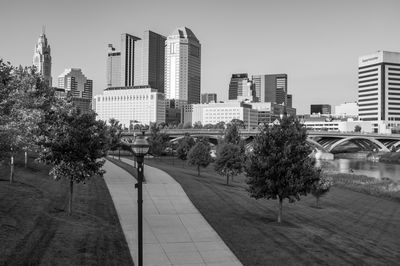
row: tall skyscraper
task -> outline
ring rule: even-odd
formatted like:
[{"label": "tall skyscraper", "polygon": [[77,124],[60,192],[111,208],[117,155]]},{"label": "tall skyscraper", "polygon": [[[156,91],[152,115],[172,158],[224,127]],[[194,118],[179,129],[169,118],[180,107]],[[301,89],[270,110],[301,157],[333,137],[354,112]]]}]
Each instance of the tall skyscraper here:
[{"label": "tall skyscraper", "polygon": [[359,114],[360,120],[369,121],[377,121],[373,126],[375,132],[379,132],[379,124],[382,124],[386,127],[391,127],[398,124],[400,120],[400,53],[396,52],[379,51],[372,54],[359,57],[358,78],[358,92]]},{"label": "tall skyscraper", "polygon": [[160,92],[164,93],[164,79],[165,57],[165,45],[166,37],[151,31],[145,31],[142,39],[135,42],[134,67],[134,82],[135,86],[144,86],[148,85],[153,88],[155,88]]},{"label": "tall skyscraper", "polygon": [[175,99],[178,108],[185,104],[198,103],[200,102],[200,87],[201,65],[201,45],[199,41],[192,31],[185,27],[175,29],[165,42],[165,93],[167,99]]},{"label": "tall skyscraper", "polygon": [[256,95],[253,82],[249,80],[247,72],[242,74],[233,74],[230,81],[229,88],[229,100],[246,100],[255,101],[255,97]]},{"label": "tall skyscraper", "polygon": [[255,85],[255,91],[258,101],[263,102],[274,102],[278,104],[286,104],[288,83],[287,74],[272,74],[268,75],[252,75],[252,79]]},{"label": "tall skyscraper", "polygon": [[119,87],[121,83],[121,52],[116,51],[112,44],[108,44],[107,63],[107,87]]},{"label": "tall skyscraper", "polygon": [[48,43],[47,38],[45,34],[44,28],[43,27],[43,31],[39,38],[37,43],[35,46],[33,58],[33,65],[37,67],[38,72],[42,75],[44,79],[48,84],[50,86],[52,86],[51,67],[51,49],[49,44]]},{"label": "tall skyscraper", "polygon": [[123,34],[121,34],[121,59],[120,57],[121,63],[121,83],[120,81],[121,86],[134,86],[134,64],[135,42],[141,38],[139,38],[126,33]]}]

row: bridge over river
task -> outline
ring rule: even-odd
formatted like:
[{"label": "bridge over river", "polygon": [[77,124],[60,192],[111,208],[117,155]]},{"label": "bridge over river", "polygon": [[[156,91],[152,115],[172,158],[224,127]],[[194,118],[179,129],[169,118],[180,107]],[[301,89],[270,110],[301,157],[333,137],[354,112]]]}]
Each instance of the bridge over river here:
[{"label": "bridge over river", "polygon": [[[356,149],[364,151],[375,151],[386,152],[393,151],[400,152],[400,134],[385,134],[369,133],[347,132],[317,131],[308,131],[308,141],[313,148],[319,151],[331,153],[337,151],[342,151],[345,149]],[[187,133],[194,137],[208,137],[212,143],[217,144],[219,139],[223,138],[224,133],[224,129],[164,129],[163,132],[169,135],[171,141],[175,141],[183,137]],[[240,135],[247,143],[251,142],[255,135],[259,134],[260,130],[240,130]],[[122,132],[122,140],[126,142],[133,142],[135,135],[143,134],[139,131]],[[147,131],[144,135],[149,136],[151,132]]]}]

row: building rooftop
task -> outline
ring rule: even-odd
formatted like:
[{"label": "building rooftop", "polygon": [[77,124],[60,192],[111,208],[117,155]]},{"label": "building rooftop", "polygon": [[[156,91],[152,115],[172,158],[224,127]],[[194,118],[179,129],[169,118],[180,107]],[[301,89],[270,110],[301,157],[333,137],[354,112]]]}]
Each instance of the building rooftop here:
[{"label": "building rooftop", "polygon": [[196,41],[199,42],[199,41],[195,35],[189,28],[185,27],[179,27],[173,31],[169,37],[175,37],[191,39]]}]

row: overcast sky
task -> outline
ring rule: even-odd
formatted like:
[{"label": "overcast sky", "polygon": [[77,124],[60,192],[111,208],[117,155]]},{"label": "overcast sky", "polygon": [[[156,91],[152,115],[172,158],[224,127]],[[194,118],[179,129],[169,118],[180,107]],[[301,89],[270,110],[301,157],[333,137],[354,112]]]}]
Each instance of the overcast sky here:
[{"label": "overcast sky", "polygon": [[217,92],[219,100],[227,99],[229,82],[232,73],[264,74],[283,73],[288,74],[288,90],[293,96],[293,104],[298,110],[298,114],[309,113],[311,103],[325,103],[336,105],[344,102],[357,100],[357,65],[359,56],[372,53],[378,50],[400,51],[400,0],[337,0],[333,1],[315,0],[263,0],[232,1],[224,0],[147,0],[143,1],[125,0],[104,1],[100,0],[72,0],[68,1],[50,0],[0,0],[0,57],[9,61],[14,65],[31,65],[34,47],[41,32],[42,25],[46,25],[46,34],[52,50],[52,66],[53,86],[64,69],[73,67],[80,68],[86,76],[94,81],[94,94],[100,94],[106,85],[106,58],[107,44],[112,43],[118,47],[120,34],[126,32],[140,37],[146,29],[168,36],[176,27],[185,26],[191,29],[201,42],[202,48],[202,65],[201,92]]}]

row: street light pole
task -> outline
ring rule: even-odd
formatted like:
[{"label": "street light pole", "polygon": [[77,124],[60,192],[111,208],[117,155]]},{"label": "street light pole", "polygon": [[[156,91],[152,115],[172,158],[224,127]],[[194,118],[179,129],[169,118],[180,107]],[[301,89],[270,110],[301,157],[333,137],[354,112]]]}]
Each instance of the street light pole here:
[{"label": "street light pole", "polygon": [[143,172],[143,168],[144,156],[139,156],[137,157],[138,169],[137,167],[138,175],[138,181],[137,185],[138,193],[138,197],[137,201],[138,207],[138,265],[141,266],[143,265],[143,208],[143,198],[142,194]]},{"label": "street light pole", "polygon": [[149,149],[149,144],[144,137],[144,131],[143,135],[136,138],[133,144],[133,149],[136,159],[138,165],[137,169],[138,173],[138,181],[135,186],[138,190],[138,196],[137,200],[138,208],[138,265],[143,266],[143,211],[142,207],[143,207],[142,185],[144,177],[144,157],[147,153]]}]

